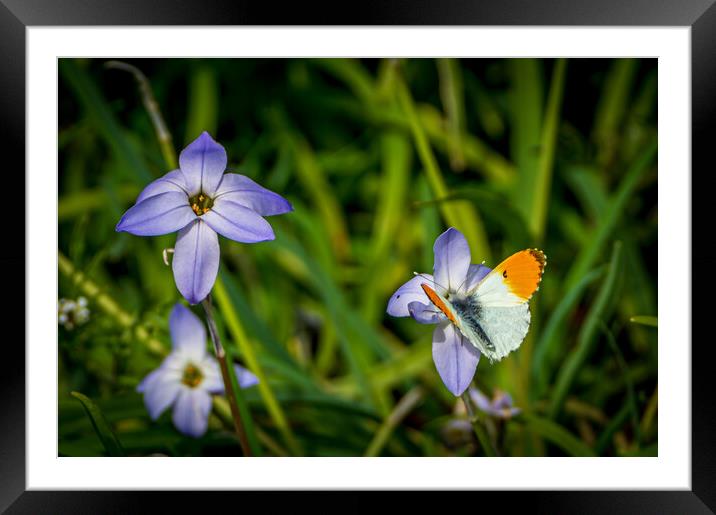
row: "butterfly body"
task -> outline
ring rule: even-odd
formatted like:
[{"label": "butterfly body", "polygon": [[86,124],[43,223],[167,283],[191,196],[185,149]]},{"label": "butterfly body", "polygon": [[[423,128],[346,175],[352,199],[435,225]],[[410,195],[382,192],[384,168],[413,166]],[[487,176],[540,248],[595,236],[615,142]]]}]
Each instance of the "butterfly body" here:
[{"label": "butterfly body", "polygon": [[433,290],[429,284],[422,284],[423,289],[432,303],[442,312],[467,340],[491,361],[499,361],[521,345],[528,331],[530,320],[528,301],[539,286],[546,261],[544,254],[537,249],[527,249],[510,256],[488,274],[475,286],[467,292],[450,292],[440,288]]}]

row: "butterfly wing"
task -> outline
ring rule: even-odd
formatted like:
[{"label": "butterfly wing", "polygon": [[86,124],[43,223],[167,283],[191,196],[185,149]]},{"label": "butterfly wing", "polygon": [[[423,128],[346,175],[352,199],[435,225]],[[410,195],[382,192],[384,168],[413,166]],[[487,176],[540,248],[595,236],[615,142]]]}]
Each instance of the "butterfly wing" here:
[{"label": "butterfly wing", "polygon": [[474,295],[481,306],[486,307],[511,307],[526,303],[539,287],[546,262],[546,257],[542,251],[535,249],[527,249],[516,253],[504,260],[480,281],[468,295]]},{"label": "butterfly wing", "polygon": [[539,286],[546,263],[546,257],[542,251],[535,249],[528,249],[516,253],[506,259],[490,272],[468,294],[475,307],[473,316],[464,316],[461,322],[465,336],[492,361],[499,361],[520,346],[527,333],[531,318],[528,302]]},{"label": "butterfly wing", "polygon": [[507,307],[481,307],[476,318],[477,325],[466,323],[463,330],[465,337],[483,353],[491,361],[499,361],[520,346],[528,331],[531,316],[528,304],[525,303]]}]

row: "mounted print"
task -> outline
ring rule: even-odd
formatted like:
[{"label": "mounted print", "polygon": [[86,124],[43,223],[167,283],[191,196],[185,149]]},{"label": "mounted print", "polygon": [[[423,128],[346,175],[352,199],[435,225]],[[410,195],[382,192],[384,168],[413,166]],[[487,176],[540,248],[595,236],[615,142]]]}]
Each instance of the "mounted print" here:
[{"label": "mounted print", "polygon": [[657,166],[659,61],[655,58],[62,58],[58,59],[58,123],[57,457],[78,457],[610,457],[622,460],[659,456],[659,330]]}]

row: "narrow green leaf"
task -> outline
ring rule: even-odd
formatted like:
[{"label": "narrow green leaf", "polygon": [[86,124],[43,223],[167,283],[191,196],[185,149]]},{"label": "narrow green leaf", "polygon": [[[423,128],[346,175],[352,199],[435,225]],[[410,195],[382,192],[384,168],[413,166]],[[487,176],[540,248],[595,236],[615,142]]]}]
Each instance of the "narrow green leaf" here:
[{"label": "narrow green leaf", "polygon": [[446,114],[448,139],[448,152],[453,170],[462,171],[465,166],[464,154],[461,135],[465,130],[465,116],[464,95],[461,69],[457,59],[442,58],[437,60],[439,79],[439,86],[442,103]]},{"label": "narrow green leaf", "polygon": [[125,456],[125,452],[116,436],[109,425],[101,411],[95,403],[83,394],[74,391],[69,394],[80,401],[86,412],[98,437],[100,440],[108,456],[116,457],[117,456]]},{"label": "narrow green leaf", "polygon": [[614,435],[624,424],[628,420],[631,408],[629,403],[625,403],[616,414],[612,417],[604,430],[600,435],[595,445],[595,448],[598,455],[602,455],[606,450],[611,442]]},{"label": "narrow green leaf", "polygon": [[622,121],[627,111],[627,104],[629,100],[633,82],[639,63],[638,59],[615,59],[609,72],[597,109],[593,137],[599,149],[598,162],[603,165],[607,165],[612,159],[619,145],[619,138],[622,131]]},{"label": "narrow green leaf", "polygon": [[600,328],[604,334],[609,345],[614,353],[619,368],[627,391],[627,400],[626,404],[629,406],[633,429],[637,445],[641,446],[641,432],[639,424],[639,415],[637,402],[634,384],[632,380],[628,365],[621,350],[618,345],[611,331],[606,324],[602,323]]},{"label": "narrow green leaf", "polygon": [[630,317],[630,322],[647,326],[654,327],[658,327],[658,318],[655,316],[645,316],[639,315],[641,316],[634,316]]},{"label": "narrow green leaf", "polygon": [[640,181],[648,169],[656,154],[657,146],[657,141],[652,141],[644,150],[626,173],[614,195],[610,200],[608,210],[605,216],[599,220],[599,224],[587,240],[589,245],[581,249],[570,270],[565,281],[565,288],[570,289],[593,267],[619,222],[628,202],[636,190]]},{"label": "narrow green leaf", "polygon": [[80,66],[72,59],[59,59],[59,71],[65,81],[71,86],[90,120],[112,150],[115,158],[128,170],[130,174],[134,174],[139,183],[145,184],[152,180],[153,175],[146,166],[143,158],[129,141],[106,101],[102,96],[94,81],[90,79],[85,69]]},{"label": "narrow green leaf", "polygon": [[[516,207],[520,209],[525,220],[529,220],[533,212],[533,203],[540,149],[543,120],[543,108],[544,100],[542,70],[542,61],[537,59],[512,59],[507,62],[507,71],[509,72],[510,86],[508,98],[509,102],[510,128],[510,152],[512,160],[519,171],[519,179],[512,190]],[[530,228],[532,233],[532,222]]]},{"label": "narrow green leaf", "polygon": [[518,422],[523,421],[529,430],[540,435],[542,437],[563,450],[571,456],[584,456],[591,457],[596,455],[594,451],[578,438],[562,426],[548,419],[525,413],[515,419]]},{"label": "narrow green leaf", "polygon": [[560,115],[566,72],[566,59],[558,59],[555,66],[547,104],[547,109],[541,132],[539,156],[537,162],[535,179],[531,199],[531,210],[528,219],[531,232],[539,242],[543,239],[551,190],[552,174],[557,142],[557,134],[559,127]]},{"label": "narrow green leaf", "polygon": [[379,455],[395,429],[410,412],[422,401],[424,394],[423,389],[417,386],[407,392],[395,406],[393,410],[380,426],[374,436],[364,453],[364,457],[374,457]]},{"label": "narrow green leaf", "polygon": [[219,91],[217,81],[213,69],[207,66],[201,66],[192,73],[189,83],[188,110],[185,139],[185,143],[189,143],[198,137],[202,131],[208,131],[213,137],[217,137],[216,133],[218,125],[218,105]]},{"label": "narrow green leaf", "polygon": [[395,235],[404,225],[411,161],[411,150],[408,136],[393,130],[382,135],[380,141],[382,167],[381,186],[379,190],[373,226],[371,245],[370,261],[366,263],[366,279],[363,288],[362,312],[366,321],[375,322],[383,314],[384,308],[381,296],[384,279],[380,274],[371,273],[377,268],[384,265],[389,258],[395,242]]},{"label": "narrow green leaf", "polygon": [[556,380],[549,410],[550,418],[555,418],[560,412],[571,387],[579,371],[590,355],[595,345],[597,332],[600,323],[606,319],[606,315],[613,302],[614,295],[619,283],[622,262],[621,255],[621,242],[616,241],[613,246],[612,256],[606,277],[593,304],[590,309],[578,335],[576,348],[570,353],[560,369]]},{"label": "narrow green leaf", "polygon": [[589,272],[576,284],[563,295],[560,301],[552,311],[550,317],[544,326],[535,349],[532,364],[532,371],[537,383],[537,387],[534,397],[539,398],[545,390],[551,377],[550,368],[551,361],[558,355],[560,343],[564,343],[563,334],[568,318],[585,292],[588,287],[604,274],[606,267],[600,267]]},{"label": "narrow green leaf", "polygon": [[[449,194],[448,188],[420,121],[411,95],[405,82],[401,79],[396,81],[396,93],[398,101],[409,123],[417,151],[424,168],[425,173],[435,198],[446,198]],[[459,200],[449,202],[440,203],[440,209],[446,224],[463,232],[471,248],[472,262],[491,261],[490,248],[482,221],[478,213],[471,204]]]},{"label": "narrow green leaf", "polygon": [[265,373],[257,357],[253,342],[247,335],[233,305],[221,278],[217,278],[213,292],[222,315],[234,340],[238,346],[249,368],[259,379],[258,389],[274,422],[281,433],[287,445],[295,455],[300,455],[301,451],[285,415],[276,397]]}]

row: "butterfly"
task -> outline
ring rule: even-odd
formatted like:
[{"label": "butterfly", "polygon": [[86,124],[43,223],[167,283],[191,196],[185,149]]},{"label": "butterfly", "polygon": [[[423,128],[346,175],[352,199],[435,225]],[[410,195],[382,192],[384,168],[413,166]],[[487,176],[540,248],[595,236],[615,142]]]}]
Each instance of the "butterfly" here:
[{"label": "butterfly", "polygon": [[424,282],[420,285],[433,305],[442,312],[467,340],[492,362],[500,360],[519,347],[527,334],[530,322],[529,300],[539,288],[546,262],[546,256],[540,249],[525,249],[514,254],[503,261],[466,293],[449,292],[446,288],[434,288]]}]

